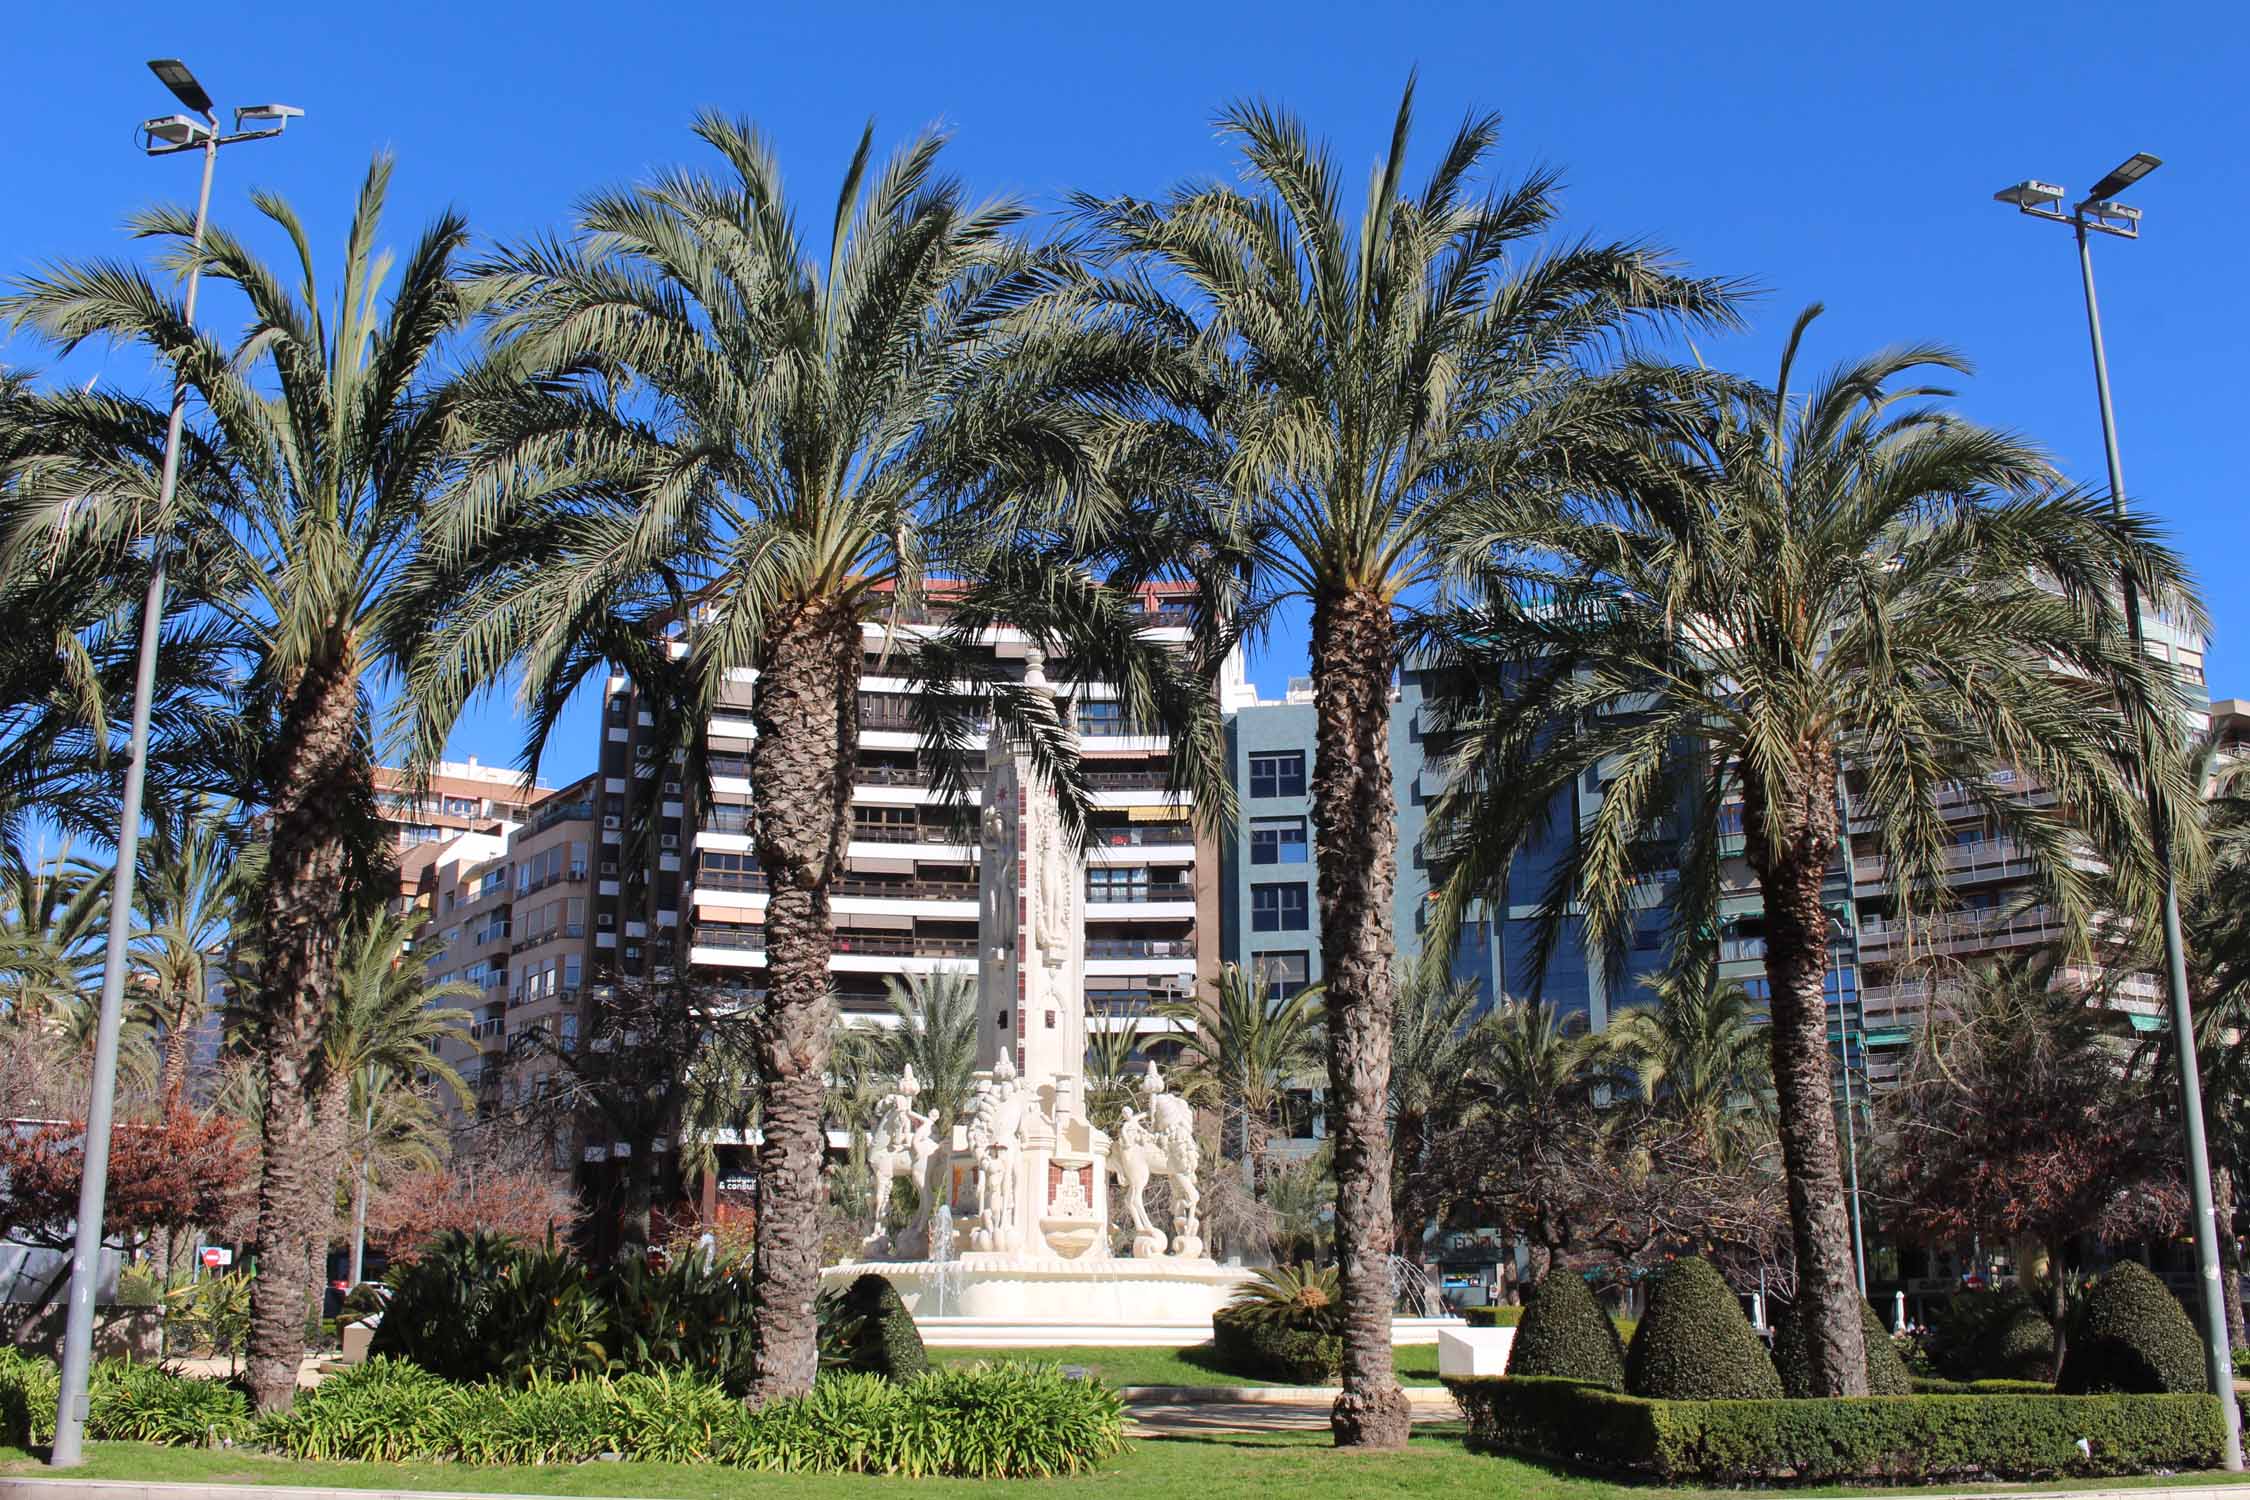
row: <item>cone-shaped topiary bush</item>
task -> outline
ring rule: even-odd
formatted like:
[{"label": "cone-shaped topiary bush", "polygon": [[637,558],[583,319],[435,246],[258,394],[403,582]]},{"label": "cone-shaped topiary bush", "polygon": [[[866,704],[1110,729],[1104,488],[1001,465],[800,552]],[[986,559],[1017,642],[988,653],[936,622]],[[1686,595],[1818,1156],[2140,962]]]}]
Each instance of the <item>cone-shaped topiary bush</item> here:
[{"label": "cone-shaped topiary bush", "polygon": [[845,1291],[840,1303],[847,1318],[859,1320],[852,1343],[849,1368],[899,1382],[921,1376],[928,1368],[926,1352],[912,1316],[894,1286],[879,1274],[867,1273],[856,1278]]},{"label": "cone-shaped topiary bush", "polygon": [[1615,1327],[1580,1275],[1557,1267],[1539,1282],[1527,1300],[1511,1347],[1507,1373],[1512,1376],[1549,1376],[1589,1381],[1616,1390],[1624,1383],[1624,1351]]},{"label": "cone-shaped topiary bush", "polygon": [[1782,1384],[1762,1341],[1752,1329],[1737,1299],[1714,1267],[1699,1257],[1672,1262],[1657,1282],[1647,1313],[1641,1318],[1626,1358],[1626,1390],[1633,1395],[1662,1399],[1754,1399],[1782,1397]]},{"label": "cone-shaped topiary bush", "polygon": [[2202,1342],[2178,1300],[2152,1273],[2135,1262],[2121,1262],[2104,1271],[2087,1296],[2067,1342],[2057,1390],[2065,1394],[2124,1393],[2195,1393],[2209,1390]]},{"label": "cone-shaped topiary bush", "polygon": [[[1863,1302],[1862,1311],[1869,1395],[1882,1396],[1912,1394],[1911,1378],[1876,1310]],[[1776,1330],[1772,1358],[1787,1396],[1793,1397],[1813,1396],[1802,1305],[1791,1309]]]},{"label": "cone-shaped topiary bush", "polygon": [[2046,1381],[2054,1377],[2055,1329],[2044,1312],[2026,1300],[2008,1306],[1989,1320],[1976,1345],[1977,1378]]}]

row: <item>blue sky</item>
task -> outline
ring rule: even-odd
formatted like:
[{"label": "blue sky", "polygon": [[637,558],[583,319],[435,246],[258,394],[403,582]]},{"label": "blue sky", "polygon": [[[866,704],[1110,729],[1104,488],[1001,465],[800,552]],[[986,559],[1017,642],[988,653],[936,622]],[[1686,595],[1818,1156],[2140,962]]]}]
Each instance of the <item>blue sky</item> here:
[{"label": "blue sky", "polygon": [[[2250,180],[2250,18],[2220,4],[1688,5],[889,5],[488,3],[463,7],[405,0],[379,7],[16,6],[8,27],[11,130],[0,136],[0,277],[57,257],[132,253],[115,228],[132,207],[193,194],[191,159],[147,161],[132,149],[132,126],[171,103],[142,65],[149,56],[182,55],[224,106],[278,100],[307,110],[285,139],[223,157],[214,211],[240,224],[253,185],[294,200],[333,264],[352,192],[373,150],[398,153],[389,240],[402,248],[426,217],[450,202],[491,238],[558,226],[578,192],[697,157],[686,121],[706,104],[754,117],[773,135],[807,217],[822,215],[859,128],[872,115],[884,145],[931,120],[954,128],[951,166],[975,187],[1052,204],[1068,189],[1151,194],[1179,178],[1231,170],[1209,118],[1227,98],[1261,94],[1303,113],[1357,179],[1380,151],[1404,76],[1418,66],[1423,156],[1470,106],[1503,113],[1505,169],[1549,161],[1567,169],[1567,230],[1662,241],[1697,269],[1761,282],[1752,332],[1704,346],[1704,358],[1766,379],[1795,310],[1827,303],[1812,352],[1820,364],[1894,341],[1941,338],[1977,361],[1959,403],[1975,417],[2035,435],[2082,481],[2101,481],[2098,428],[2069,234],[1992,204],[1993,190],[2032,174],[2079,189],[2136,149],[2166,158],[2134,199],[2149,214],[2141,242],[2096,244],[2129,489],[2168,524],[2201,573],[2216,623],[2209,673],[2215,695],[2250,694],[2242,467],[2234,447],[2250,385],[2236,350],[2250,321]],[[507,761],[518,743],[504,703],[465,720],[454,750]],[[550,779],[585,770],[593,755],[591,719],[550,753]],[[1269,689],[1302,665],[1301,640],[1279,639],[1253,667]],[[146,363],[118,354],[99,365],[105,380],[147,384]],[[36,360],[21,342],[0,347],[0,361]]]}]

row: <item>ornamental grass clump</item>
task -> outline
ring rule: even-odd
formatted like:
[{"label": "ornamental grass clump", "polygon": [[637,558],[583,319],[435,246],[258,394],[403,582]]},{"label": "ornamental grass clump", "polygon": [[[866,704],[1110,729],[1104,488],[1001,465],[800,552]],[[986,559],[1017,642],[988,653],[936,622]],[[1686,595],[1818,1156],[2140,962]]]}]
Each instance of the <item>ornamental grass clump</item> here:
[{"label": "ornamental grass clump", "polygon": [[[1862,1321],[1868,1391],[1870,1396],[1901,1396],[1913,1393],[1912,1379],[1887,1329],[1873,1308],[1862,1302]],[[1793,1307],[1777,1327],[1771,1356],[1787,1397],[1811,1397],[1819,1394],[1813,1389],[1809,1354],[1806,1343],[1806,1313],[1802,1307]]]},{"label": "ornamental grass clump", "polygon": [[2177,1298],[2146,1268],[2134,1262],[2121,1262],[2104,1271],[2087,1296],[2067,1342],[2057,1390],[2070,1395],[2110,1392],[2147,1393],[2191,1393],[2209,1391],[2203,1344]]},{"label": "ornamental grass clump", "polygon": [[191,1377],[154,1365],[104,1360],[92,1370],[87,1437],[97,1440],[148,1442],[175,1446],[212,1445],[244,1436],[250,1425],[249,1403],[242,1391],[221,1381]]},{"label": "ornamental grass clump", "polygon": [[1700,1257],[1675,1261],[1664,1270],[1625,1358],[1625,1389],[1635,1396],[1674,1400],[1780,1398],[1783,1384],[1763,1343],[1750,1326],[1740,1304],[1717,1270]]},{"label": "ornamental grass clump", "polygon": [[1614,1390],[1623,1388],[1625,1377],[1625,1350],[1616,1328],[1579,1274],[1556,1268],[1537,1284],[1526,1304],[1511,1347],[1507,1370],[1510,1376],[1550,1376],[1590,1382]]}]

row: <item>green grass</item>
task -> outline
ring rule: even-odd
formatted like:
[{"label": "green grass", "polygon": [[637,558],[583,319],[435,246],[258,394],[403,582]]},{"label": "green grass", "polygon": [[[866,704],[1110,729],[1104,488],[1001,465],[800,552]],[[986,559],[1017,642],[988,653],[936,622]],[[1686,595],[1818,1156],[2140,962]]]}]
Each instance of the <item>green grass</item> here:
[{"label": "green grass", "polygon": [[[653,1500],[707,1500],[715,1494],[755,1492],[759,1500],[794,1500],[960,1493],[985,1497],[1071,1495],[1087,1500],[1176,1500],[1180,1496],[1225,1496],[1286,1490],[1290,1500],[1354,1500],[1363,1496],[1495,1495],[1513,1500],[1646,1500],[1651,1488],[1569,1477],[1525,1462],[1467,1454],[1454,1433],[1418,1436],[1403,1453],[1363,1454],[1336,1451],[1323,1433],[1216,1434],[1140,1439],[1094,1475],[1065,1480],[999,1482],[760,1474],[698,1466],[627,1462],[562,1466],[477,1468],[457,1465],[315,1463],[244,1454],[114,1443],[89,1443],[87,1465],[69,1473],[73,1479],[184,1483],[298,1485],[564,1496],[633,1496]],[[2034,1489],[2113,1488],[2142,1484],[2205,1484],[2243,1479],[2241,1475],[2200,1474],[2027,1486]],[[44,1473],[36,1455],[0,1446],[0,1481]],[[1824,1489],[1788,1492],[1800,1496],[1911,1492]],[[1709,1492],[1663,1491],[1684,1500],[1699,1500]]]},{"label": "green grass", "polygon": [[[1279,1383],[1234,1375],[1211,1362],[1209,1344],[1184,1348],[1092,1346],[1042,1348],[978,1349],[931,1348],[927,1351],[933,1364],[964,1364],[984,1360],[1058,1363],[1086,1367],[1094,1377],[1114,1386],[1271,1386]],[[1439,1386],[1436,1345],[1406,1345],[1395,1350],[1396,1368],[1402,1386]]]}]

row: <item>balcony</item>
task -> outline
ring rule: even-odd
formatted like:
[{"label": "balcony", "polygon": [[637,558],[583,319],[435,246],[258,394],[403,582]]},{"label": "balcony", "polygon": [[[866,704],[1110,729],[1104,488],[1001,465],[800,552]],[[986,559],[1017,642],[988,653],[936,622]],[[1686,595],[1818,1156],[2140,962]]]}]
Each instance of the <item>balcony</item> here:
[{"label": "balcony", "polygon": [[1138,904],[1172,902],[1192,902],[1193,888],[1186,883],[1149,883],[1123,886],[1091,885],[1086,893],[1089,904]]},{"label": "balcony", "polygon": [[2006,908],[1945,914],[1914,922],[1874,918],[1860,924],[1860,943],[1863,957],[1871,962],[1905,954],[1909,947],[1917,956],[1955,956],[1997,949],[2045,945],[2062,939],[2065,929],[2059,912],[2043,904],[2016,912]]},{"label": "balcony", "polygon": [[575,1008],[582,992],[579,987],[570,986],[552,990],[524,991],[511,992],[507,1001],[508,1008],[512,1011],[524,1005],[540,1003],[549,1000],[556,1000],[564,1009]]},{"label": "balcony", "polygon": [[500,1017],[490,1017],[476,1022],[469,1028],[471,1038],[483,1047],[489,1048],[492,1043],[503,1038],[505,1034],[505,1020]]},{"label": "balcony", "polygon": [[594,808],[590,799],[575,802],[543,806],[518,837],[527,837],[536,835],[562,823],[573,821],[590,821],[594,815]]},{"label": "balcony", "polygon": [[888,882],[861,875],[843,874],[835,879],[831,890],[837,895],[894,899],[921,900],[972,901],[978,900],[979,888],[976,882],[922,880]]},{"label": "balcony", "polygon": [[510,926],[508,922],[503,921],[491,924],[471,934],[468,940],[468,947],[483,947],[497,943],[506,943],[510,933]]},{"label": "balcony", "polygon": [[1090,770],[1085,773],[1085,782],[1090,790],[1166,790],[1169,783],[1166,773],[1154,771],[1112,771]]},{"label": "balcony", "polygon": [[1185,823],[1162,824],[1134,824],[1119,828],[1098,828],[1089,830],[1088,843],[1092,848],[1103,849],[1191,845],[1195,839],[1191,826]]},{"label": "balcony", "polygon": [[976,843],[976,835],[972,827],[940,824],[855,823],[850,834],[851,842],[900,844],[964,845]]},{"label": "balcony", "polygon": [[511,947],[511,955],[519,954],[551,941],[562,940],[582,940],[585,934],[585,927],[582,920],[577,922],[565,922],[525,935]]},{"label": "balcony", "polygon": [[1195,942],[1183,939],[1130,939],[1089,937],[1086,943],[1087,958],[1115,959],[1124,958],[1153,958],[1192,959],[1197,956]]},{"label": "balcony", "polygon": [[766,878],[761,870],[698,870],[694,883],[696,888],[721,891],[764,892],[769,888]]},{"label": "balcony", "polygon": [[974,958],[977,952],[977,941],[972,938],[953,938],[916,935],[880,936],[857,934],[837,934],[833,941],[833,952],[839,955]]},{"label": "balcony", "polygon": [[584,865],[543,875],[524,886],[519,895],[528,896],[560,885],[582,885],[588,880],[588,872]]}]

